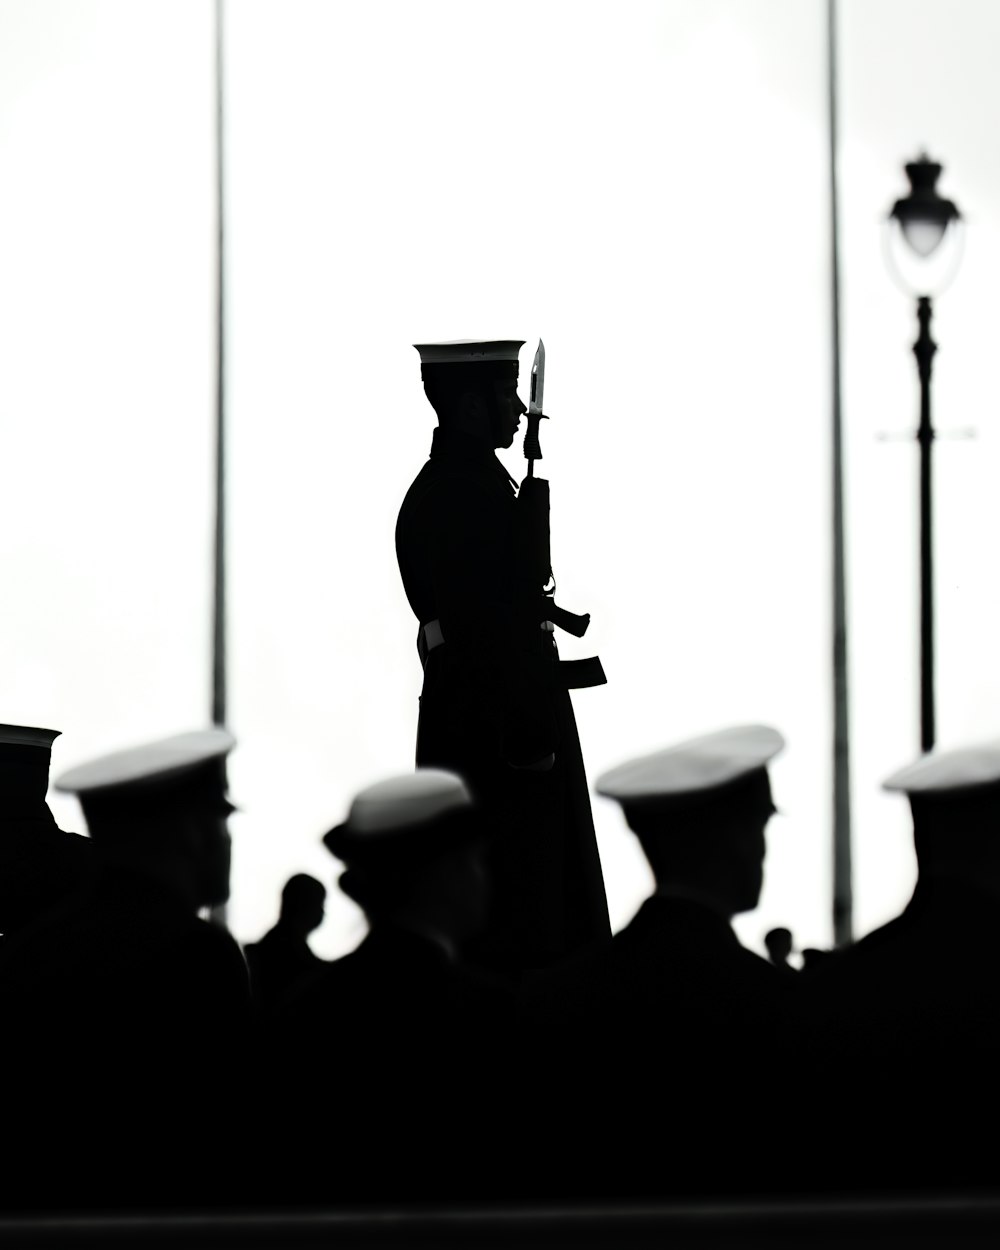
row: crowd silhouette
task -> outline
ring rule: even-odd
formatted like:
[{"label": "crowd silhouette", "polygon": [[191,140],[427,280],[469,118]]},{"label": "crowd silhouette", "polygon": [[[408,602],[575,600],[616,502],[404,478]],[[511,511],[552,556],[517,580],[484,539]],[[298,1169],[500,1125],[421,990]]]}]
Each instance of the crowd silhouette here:
[{"label": "crowd silhouette", "polygon": [[[902,916],[847,949],[805,952],[797,969],[791,932],[771,930],[765,960],[740,945],[730,921],[758,905],[773,805],[769,765],[785,741],[768,725],[735,725],[628,760],[597,779],[596,791],[616,801],[651,867],[656,888],[626,928],[611,935],[580,744],[552,625],[561,617],[533,555],[548,508],[519,512],[520,491],[493,454],[511,443],[525,409],[517,395],[517,341],[420,345],[424,386],[439,421],[429,459],[404,499],[395,536],[401,576],[418,624],[418,655],[424,673],[414,770],[359,790],[343,820],[321,838],[331,857],[331,882],[298,873],[285,882],[275,928],[244,948],[206,913],[229,895],[227,760],[237,741],[221,727],[173,736],[94,759],[54,779],[57,789],[78,796],[88,836],[59,829],[46,803],[54,729],[0,724],[0,998],[6,1017],[7,1210],[167,1207],[255,1208],[368,1203],[627,1200],[992,1187],[1000,992],[995,981],[1000,883],[1000,744],[926,755],[885,782],[910,801],[920,881]],[[354,952],[328,962],[309,949],[336,872],[338,887],[364,910],[369,932]]]}]

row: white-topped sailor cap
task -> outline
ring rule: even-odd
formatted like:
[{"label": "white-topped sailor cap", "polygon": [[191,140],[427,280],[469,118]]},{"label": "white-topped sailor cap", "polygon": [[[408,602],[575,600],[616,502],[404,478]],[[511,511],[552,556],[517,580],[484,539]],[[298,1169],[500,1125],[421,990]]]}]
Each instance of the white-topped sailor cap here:
[{"label": "white-topped sailor cap", "polygon": [[944,795],[969,791],[1000,783],[1000,738],[986,742],[949,750],[933,750],[922,755],[914,762],[896,771],[882,783],[882,788],[888,791],[902,792],[908,795]]},{"label": "white-topped sailor cap", "polygon": [[145,802],[155,794],[157,801],[204,802],[218,805],[221,815],[234,809],[225,796],[225,759],[235,746],[235,737],[224,728],[214,728],[178,734],[101,756],[65,771],[55,782],[56,790],[77,795],[85,810],[111,803]]},{"label": "white-topped sailor cap", "polygon": [[951,872],[957,864],[963,864],[963,871],[994,873],[1000,828],[1000,739],[954,749],[929,751],[882,782],[884,790],[906,794],[911,809],[914,841],[921,878],[934,873],[935,865],[947,861]]},{"label": "white-topped sailor cap", "polygon": [[477,833],[477,822],[472,817],[474,802],[468,786],[456,772],[436,768],[419,768],[412,773],[393,776],[366,787],[354,797],[346,820],[323,836],[324,845],[338,858],[346,862],[386,857],[424,858],[453,842],[467,839]]},{"label": "white-topped sailor cap", "polygon": [[421,365],[468,364],[517,364],[520,350],[525,340],[475,340],[469,339],[413,345],[420,355]]},{"label": "white-topped sailor cap", "polygon": [[457,340],[448,342],[413,344],[421,358],[421,375],[426,396],[438,412],[466,389],[518,383],[518,352],[524,340]]},{"label": "white-topped sailor cap", "polygon": [[771,815],[774,811],[766,765],[785,746],[784,739],[777,730],[764,725],[750,724],[725,729],[690,739],[653,753],[630,760],[602,774],[595,784],[596,793],[619,801],[627,811],[679,811],[686,808],[699,809],[709,805],[734,805],[742,809],[759,808],[761,814]]}]

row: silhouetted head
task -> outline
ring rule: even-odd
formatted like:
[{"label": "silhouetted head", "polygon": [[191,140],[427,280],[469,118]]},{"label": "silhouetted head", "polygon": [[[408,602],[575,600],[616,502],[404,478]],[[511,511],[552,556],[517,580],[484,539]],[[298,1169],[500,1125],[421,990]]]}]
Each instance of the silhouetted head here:
[{"label": "silhouetted head", "polygon": [[86,838],[59,829],[46,803],[52,743],[60,731],[27,726],[4,724],[0,726],[0,933],[13,934],[72,892],[84,881],[91,868],[92,848]]},{"label": "silhouetted head", "polygon": [[414,773],[388,779],[365,789],[354,798],[347,821],[325,834],[324,845],[348,867],[340,879],[340,888],[363,908],[374,930],[386,924],[410,928],[456,948],[482,928],[486,917],[488,886],[482,858],[483,834],[468,788],[458,775],[441,769],[419,769]]},{"label": "silhouetted head", "polygon": [[773,928],[765,935],[764,942],[771,962],[777,966],[783,966],[787,965],[793,946],[793,938],[791,932],[786,928]]},{"label": "silhouetted head", "polygon": [[151,874],[195,910],[224,902],[228,898],[231,843],[226,820],[234,808],[227,796],[226,758],[236,742],[226,730],[216,728],[174,736],[102,757],[70,770],[57,780],[57,789],[78,795],[92,839],[108,862]]},{"label": "silhouetted head", "polygon": [[775,811],[766,764],[783,746],[783,739],[774,729],[753,724],[700,737],[623,764],[598,778],[596,791],[621,803],[628,825],[637,835],[661,890],[673,890],[700,897],[728,916],[754,909],[758,903],[762,885],[766,825]]},{"label": "silhouetted head", "polygon": [[311,875],[299,873],[289,878],[282,890],[280,916],[282,924],[304,938],[322,923],[325,911],[326,887]]},{"label": "silhouetted head", "polygon": [[942,875],[961,878],[994,891],[1000,890],[1000,742],[990,742],[970,747],[926,753],[914,763],[896,772],[882,784],[886,790],[905,793],[910,801],[914,831],[914,844],[921,878]]},{"label": "silhouetted head", "polygon": [[421,356],[421,372],[425,393],[436,413],[441,427],[487,443],[492,448],[506,448],[512,445],[520,420],[526,409],[517,393],[518,367],[518,350],[524,341],[472,341],[415,345]]}]

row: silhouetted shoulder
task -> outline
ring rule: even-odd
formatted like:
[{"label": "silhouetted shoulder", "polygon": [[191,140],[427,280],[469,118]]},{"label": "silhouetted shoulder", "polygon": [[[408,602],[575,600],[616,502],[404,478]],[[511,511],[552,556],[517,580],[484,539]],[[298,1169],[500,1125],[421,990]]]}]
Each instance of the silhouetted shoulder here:
[{"label": "silhouetted shoulder", "polygon": [[787,993],[787,981],[770,963],[741,946],[726,919],[699,905],[654,897],[646,901],[628,926],[607,942],[525,984],[521,1000],[526,1010],[550,1016],[618,1010],[669,1014],[680,993],[713,1000],[724,986],[727,995],[718,1002],[721,1011],[761,995],[778,1000]]},{"label": "silhouetted shoulder", "polygon": [[355,951],[329,965],[288,1003],[287,1020],[292,1028],[319,1036],[325,1028],[349,1028],[353,1046],[364,1035],[376,1046],[393,1041],[401,1028],[409,1030],[414,1041],[431,1033],[447,1032],[453,1041],[510,1018],[514,1007],[510,989],[473,969],[451,963],[440,948],[427,939],[401,932],[370,934]]},{"label": "silhouetted shoulder", "polygon": [[435,435],[431,458],[426,461],[406,493],[399,514],[397,537],[406,537],[410,526],[419,531],[422,524],[450,516],[457,510],[473,517],[483,513],[487,515],[511,515],[515,504],[514,484],[489,447],[478,449],[448,436],[438,428]]},{"label": "silhouetted shoulder", "polygon": [[203,979],[208,984],[215,980],[219,989],[225,986],[231,988],[234,1001],[243,1002],[249,1000],[249,981],[246,961],[239,945],[229,932],[206,921],[195,918],[194,923],[182,934],[178,932],[178,939],[170,956],[180,969],[186,963],[193,978]]},{"label": "silhouetted shoulder", "polygon": [[903,1031],[909,1034],[908,1049],[918,1042],[944,1045],[959,1032],[965,1032],[963,1045],[973,1048],[985,1043],[985,1032],[962,1030],[963,1021],[996,1032],[1000,1022],[1000,998],[992,985],[992,972],[1000,955],[1000,938],[996,905],[989,894],[965,883],[942,881],[920,883],[904,913],[822,964],[806,980],[808,1010],[822,1025],[856,1046],[864,1045],[872,1055],[894,1049]]}]

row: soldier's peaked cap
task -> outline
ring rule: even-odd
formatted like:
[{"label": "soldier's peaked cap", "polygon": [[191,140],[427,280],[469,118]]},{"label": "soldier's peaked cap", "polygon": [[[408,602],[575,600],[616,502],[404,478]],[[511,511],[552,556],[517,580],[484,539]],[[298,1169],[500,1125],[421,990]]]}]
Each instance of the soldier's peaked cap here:
[{"label": "soldier's peaked cap", "polygon": [[52,744],[60,731],[44,728],[5,723],[0,725],[0,798],[10,812],[12,803],[43,804],[48,788],[48,776]]},{"label": "soldier's peaked cap", "polygon": [[179,734],[102,756],[65,772],[54,782],[57,790],[78,795],[83,799],[90,795],[105,794],[132,788],[154,785],[162,786],[192,776],[213,763],[221,763],[235,745],[235,738],[224,728],[215,728]]},{"label": "soldier's peaked cap", "polygon": [[928,794],[944,795],[952,793],[959,794],[976,788],[1000,783],[1000,738],[983,743],[944,751],[932,751],[922,755],[919,759],[894,773],[883,782],[883,789],[914,795]]},{"label": "soldier's peaked cap", "polygon": [[[78,834],[61,829],[55,822],[45,804],[48,789],[51,748],[60,731],[39,727],[0,723],[0,802],[4,819],[0,823],[0,838],[15,839],[26,829],[31,829],[27,841],[22,841],[23,853],[29,857],[38,848],[47,856],[53,849],[61,855],[68,854],[88,857],[92,854],[90,840]],[[17,820],[25,816],[31,824],[19,826]],[[42,864],[47,871],[50,866],[46,859]]]},{"label": "soldier's peaked cap", "polygon": [[[598,778],[595,787],[598,794],[618,800],[624,807],[679,804],[689,801],[706,800],[741,790],[740,782],[760,780],[767,787],[766,765],[785,745],[782,734],[768,726],[753,724],[729,728],[687,740],[656,752],[630,760],[606,772]],[[768,788],[765,802],[771,804]]]},{"label": "soldier's peaked cap", "polygon": [[457,774],[445,769],[421,768],[412,773],[391,777],[368,786],[354,797],[346,821],[329,831],[323,838],[324,845],[337,857],[349,861],[354,858],[389,853],[421,854],[421,850],[455,834],[463,836],[472,831],[466,818],[475,806],[466,782]]},{"label": "soldier's peaked cap", "polygon": [[525,340],[456,340],[445,342],[414,344],[415,349],[419,352],[422,365],[493,363],[507,362],[517,364],[519,350]]}]

